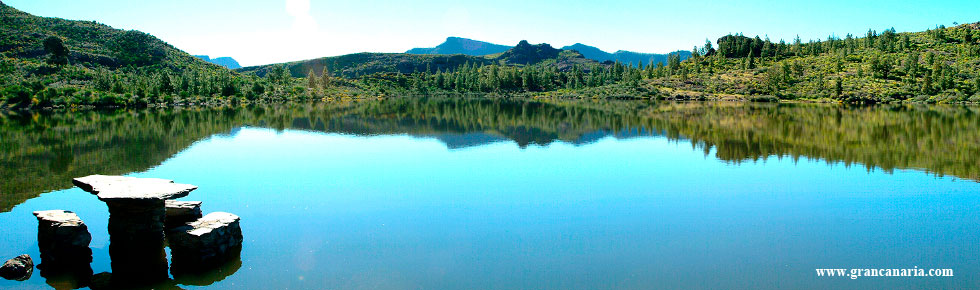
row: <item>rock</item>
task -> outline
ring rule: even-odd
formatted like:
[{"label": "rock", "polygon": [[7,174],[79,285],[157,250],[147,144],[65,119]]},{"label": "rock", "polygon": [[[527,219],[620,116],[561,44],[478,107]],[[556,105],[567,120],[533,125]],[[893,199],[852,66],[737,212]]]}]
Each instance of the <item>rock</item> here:
[{"label": "rock", "polygon": [[108,205],[110,215],[108,228],[110,236],[110,244],[109,248],[113,278],[114,282],[130,284],[150,284],[168,279],[166,255],[164,249],[165,236],[164,232],[166,215],[165,200],[184,197],[198,187],[187,184],[176,184],[171,180],[152,178],[140,178],[116,176],[92,175],[73,179],[73,183],[80,188],[94,194]]},{"label": "rock", "polygon": [[140,201],[159,201],[184,197],[197,188],[196,186],[187,184],[177,184],[170,180],[151,178],[141,178],[117,176],[92,175],[73,179],[73,184],[86,191],[97,195],[99,199],[107,202],[114,201],[139,202]]},{"label": "rock", "polygon": [[176,201],[168,200],[165,201],[166,215],[165,223],[167,228],[171,228],[184,225],[185,223],[196,221],[202,217],[201,204],[203,203],[199,201]]},{"label": "rock", "polygon": [[233,214],[221,212],[215,212],[207,215],[193,222],[170,230],[167,237],[170,244],[171,252],[175,268],[179,263],[182,268],[194,268],[186,265],[203,268],[216,266],[237,256],[240,252],[243,239],[238,216]]},{"label": "rock", "polygon": [[34,267],[34,263],[29,255],[25,254],[6,261],[0,268],[0,277],[11,280],[23,281],[29,279],[32,275]]},{"label": "rock", "polygon": [[38,244],[40,252],[41,263],[40,268],[46,268],[75,267],[80,264],[89,264],[92,260],[92,253],[89,247],[91,236],[84,222],[74,212],[62,210],[50,210],[46,211],[37,211],[33,213],[39,222],[38,229]]}]

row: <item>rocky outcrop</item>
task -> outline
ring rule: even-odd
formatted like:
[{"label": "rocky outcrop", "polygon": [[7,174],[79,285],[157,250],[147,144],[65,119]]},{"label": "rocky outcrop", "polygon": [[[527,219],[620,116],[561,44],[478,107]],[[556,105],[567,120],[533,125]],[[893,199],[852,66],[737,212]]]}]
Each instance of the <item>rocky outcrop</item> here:
[{"label": "rocky outcrop", "polygon": [[179,201],[167,200],[165,203],[165,209],[166,213],[165,224],[168,229],[184,225],[184,224],[195,221],[202,217],[201,204],[203,203],[199,201]]},{"label": "rocky outcrop", "polygon": [[546,43],[535,45],[529,44],[526,40],[522,40],[518,45],[499,56],[497,60],[502,60],[508,64],[521,64],[525,65],[538,63],[546,59],[552,59],[557,58],[561,50],[553,48],[553,47]]},{"label": "rocky outcrop", "polygon": [[30,256],[26,254],[7,260],[0,268],[0,277],[10,280],[24,281],[30,278],[33,272],[34,264]]},{"label": "rocky outcrop", "polygon": [[140,178],[116,176],[93,175],[72,180],[75,185],[95,195],[107,204],[110,214],[108,228],[110,239],[109,253],[112,258],[111,262],[113,283],[121,285],[146,284],[165,280],[169,278],[167,273],[168,266],[164,246],[165,239],[164,224],[166,217],[165,201],[186,196],[198,187],[186,184],[177,184],[170,180],[151,178]]},{"label": "rocky outcrop", "polygon": [[240,252],[243,239],[238,216],[233,214],[221,212],[216,212],[209,214],[194,222],[172,229],[168,233],[168,239],[171,251],[174,268],[191,269],[213,267],[236,257]]}]

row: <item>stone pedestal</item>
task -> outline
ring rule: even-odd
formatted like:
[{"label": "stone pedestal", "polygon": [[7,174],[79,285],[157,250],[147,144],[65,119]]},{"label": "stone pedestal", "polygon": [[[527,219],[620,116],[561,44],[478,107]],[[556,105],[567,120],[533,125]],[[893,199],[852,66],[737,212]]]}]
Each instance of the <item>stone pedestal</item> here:
[{"label": "stone pedestal", "polygon": [[180,269],[190,271],[218,266],[238,257],[241,249],[243,238],[239,222],[240,218],[232,213],[216,212],[209,214],[194,222],[169,230],[168,237],[175,270]]},{"label": "stone pedestal", "polygon": [[166,216],[165,200],[183,197],[198,187],[185,184],[177,184],[170,180],[150,178],[93,175],[74,179],[73,183],[84,190],[97,195],[100,200],[106,202],[110,215],[109,224],[111,265],[112,269],[112,284],[120,286],[127,285],[148,285],[168,279],[168,267],[164,247],[165,236],[164,231],[164,224]]},{"label": "stone pedestal", "polygon": [[107,202],[110,215],[108,225],[108,230],[110,237],[109,253],[111,258],[111,266],[114,279],[126,279],[135,282],[145,281],[149,283],[168,279],[168,265],[164,248],[165,237],[164,232],[164,225],[165,213],[163,200],[151,202],[140,202],[136,203],[116,201]]},{"label": "stone pedestal", "polygon": [[88,266],[92,260],[92,252],[89,247],[91,236],[84,222],[73,212],[62,210],[50,210],[46,211],[37,211],[33,213],[38,220],[38,243],[41,261],[39,268],[45,270],[71,269],[83,265]]}]

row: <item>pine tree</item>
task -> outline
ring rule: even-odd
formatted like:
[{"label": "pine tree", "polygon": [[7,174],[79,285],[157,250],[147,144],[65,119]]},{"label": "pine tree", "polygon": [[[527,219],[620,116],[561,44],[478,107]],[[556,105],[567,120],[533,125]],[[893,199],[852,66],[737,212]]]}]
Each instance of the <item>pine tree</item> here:
[{"label": "pine tree", "polygon": [[330,74],[327,67],[325,66],[324,66],[321,73],[320,78],[320,84],[323,89],[328,89],[331,85],[331,81]]},{"label": "pine tree", "polygon": [[308,73],[307,76],[307,88],[312,89],[318,88],[317,84],[317,80],[318,78],[313,69],[311,68]]},{"label": "pine tree", "polygon": [[835,80],[834,91],[834,97],[838,98],[838,99],[842,98],[843,94],[842,79],[839,78]]}]

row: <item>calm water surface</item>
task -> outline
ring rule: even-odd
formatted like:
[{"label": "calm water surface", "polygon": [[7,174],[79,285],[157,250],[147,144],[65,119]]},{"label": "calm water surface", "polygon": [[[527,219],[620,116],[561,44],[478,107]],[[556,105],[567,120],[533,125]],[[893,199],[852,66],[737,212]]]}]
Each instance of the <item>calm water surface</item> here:
[{"label": "calm water surface", "polygon": [[[7,259],[26,252],[37,259],[37,223],[31,211],[53,209],[75,210],[93,233],[94,273],[111,272],[106,205],[70,184],[70,178],[96,173],[165,178],[200,186],[184,200],[203,200],[203,212],[224,211],[241,215],[245,241],[240,259],[216,271],[191,278],[179,277],[160,288],[271,289],[856,289],[974,288],[980,286],[980,186],[978,180],[980,127],[977,107],[900,107],[844,108],[834,106],[620,102],[525,102],[494,100],[396,100],[256,107],[0,115],[2,155],[0,257]],[[864,277],[857,279],[816,277],[815,268],[914,268],[954,268],[955,277]],[[0,281],[2,289],[72,289],[71,279],[44,278],[36,272],[28,282]]]}]

